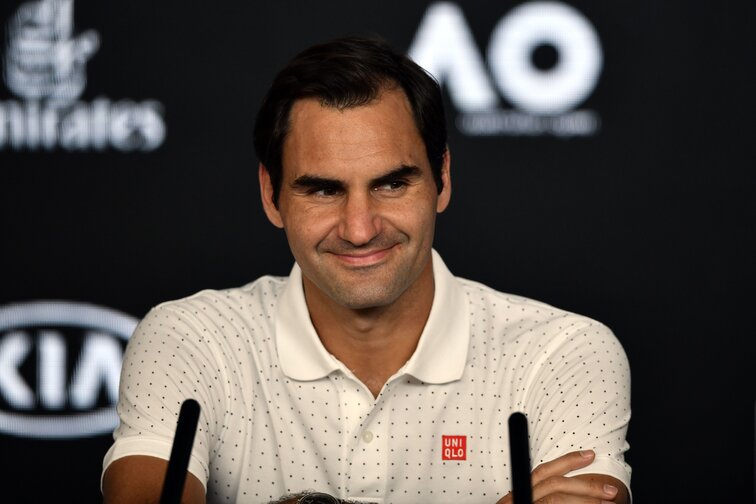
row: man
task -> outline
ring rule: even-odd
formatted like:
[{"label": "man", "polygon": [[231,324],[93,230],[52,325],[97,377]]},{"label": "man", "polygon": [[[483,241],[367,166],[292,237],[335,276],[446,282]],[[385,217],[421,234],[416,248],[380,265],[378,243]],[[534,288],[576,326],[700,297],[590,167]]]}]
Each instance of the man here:
[{"label": "man", "polygon": [[[240,289],[204,291],[186,299],[161,305],[147,315],[130,341],[123,367],[116,442],[106,456],[103,488],[106,504],[157,501],[181,401],[193,397],[203,407],[184,496],[187,503],[238,502],[298,502],[305,491],[317,491],[360,502],[411,503],[511,503],[507,418],[514,411],[524,411],[529,419],[534,464],[534,498],[566,502],[628,502],[629,470],[623,459],[629,412],[629,372],[623,351],[609,329],[589,319],[452,276],[432,246],[436,214],[448,206],[451,194],[450,164],[440,91],[436,82],[410,60],[378,41],[350,38],[316,46],[297,56],[276,78],[259,113],[255,133],[262,201],[268,220],[284,230],[296,262],[289,278],[264,277]],[[301,502],[328,502],[312,495]]]}]

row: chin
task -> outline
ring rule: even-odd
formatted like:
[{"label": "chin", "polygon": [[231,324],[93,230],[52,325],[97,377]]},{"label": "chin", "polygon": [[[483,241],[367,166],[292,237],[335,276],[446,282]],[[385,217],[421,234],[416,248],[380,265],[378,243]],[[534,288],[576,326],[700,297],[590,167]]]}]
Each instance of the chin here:
[{"label": "chin", "polygon": [[401,293],[389,292],[381,289],[371,290],[358,288],[353,290],[346,291],[342,290],[332,293],[331,298],[339,304],[347,308],[354,310],[360,310],[384,307],[393,303],[398,298]]}]

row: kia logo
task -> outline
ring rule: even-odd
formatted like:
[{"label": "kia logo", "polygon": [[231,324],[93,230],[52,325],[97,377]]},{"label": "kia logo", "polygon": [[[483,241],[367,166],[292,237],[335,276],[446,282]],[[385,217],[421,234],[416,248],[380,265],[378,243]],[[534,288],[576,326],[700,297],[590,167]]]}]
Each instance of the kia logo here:
[{"label": "kia logo", "polygon": [[71,438],[92,436],[112,431],[119,424],[115,407],[124,346],[137,324],[137,319],[112,309],[84,303],[63,301],[36,301],[0,306],[0,434],[39,438]]}]

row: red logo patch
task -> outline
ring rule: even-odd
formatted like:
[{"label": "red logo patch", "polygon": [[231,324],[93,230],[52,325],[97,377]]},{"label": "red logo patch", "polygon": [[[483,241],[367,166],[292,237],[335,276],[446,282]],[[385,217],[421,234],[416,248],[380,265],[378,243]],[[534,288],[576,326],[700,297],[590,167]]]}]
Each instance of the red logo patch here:
[{"label": "red logo patch", "polygon": [[452,436],[442,435],[442,460],[466,460],[466,436],[462,435],[450,435]]}]

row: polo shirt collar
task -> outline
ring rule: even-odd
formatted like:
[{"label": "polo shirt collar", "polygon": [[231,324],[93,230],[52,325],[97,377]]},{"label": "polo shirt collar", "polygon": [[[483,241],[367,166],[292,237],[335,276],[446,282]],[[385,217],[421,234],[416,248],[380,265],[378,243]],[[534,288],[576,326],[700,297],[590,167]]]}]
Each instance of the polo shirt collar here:
[{"label": "polo shirt collar", "polygon": [[438,253],[433,249],[432,256],[435,287],[434,298],[429,316],[414,353],[404,367],[404,373],[411,375],[424,383],[439,384],[446,383],[461,379],[465,368],[470,338],[469,311],[468,300],[458,279],[452,275]]},{"label": "polo shirt collar", "polygon": [[316,380],[326,376],[339,367],[338,361],[323,346],[311,321],[305,299],[302,281],[302,275],[300,267],[295,263],[290,274],[288,281],[280,297],[277,305],[276,326],[276,342],[279,359],[283,373],[290,378],[295,380],[306,381]]},{"label": "polo shirt collar", "polygon": [[[461,378],[465,367],[469,343],[469,316],[468,301],[459,282],[449,271],[437,252],[433,250],[432,255],[435,290],[431,310],[415,351],[400,373],[411,375],[423,382],[437,384],[451,382]],[[317,380],[340,368],[340,364],[323,346],[310,319],[303,290],[301,269],[295,264],[278,302],[278,310],[276,318],[276,343],[282,370],[291,379],[305,381]]]}]

